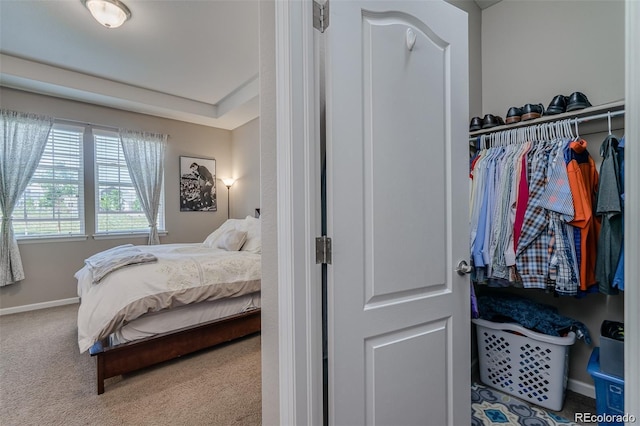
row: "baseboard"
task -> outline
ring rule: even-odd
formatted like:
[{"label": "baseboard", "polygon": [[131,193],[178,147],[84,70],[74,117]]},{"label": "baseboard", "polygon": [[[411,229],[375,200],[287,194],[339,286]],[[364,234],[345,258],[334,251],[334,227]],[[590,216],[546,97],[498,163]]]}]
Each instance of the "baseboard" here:
[{"label": "baseboard", "polygon": [[4,308],[0,309],[0,316],[23,312],[31,311],[48,308],[79,303],[79,297],[75,297],[73,298],[63,299],[26,305],[19,306],[8,308]]},{"label": "baseboard", "polygon": [[595,390],[595,386],[584,382],[573,379],[568,379],[567,389],[591,398],[595,399],[596,395]]}]

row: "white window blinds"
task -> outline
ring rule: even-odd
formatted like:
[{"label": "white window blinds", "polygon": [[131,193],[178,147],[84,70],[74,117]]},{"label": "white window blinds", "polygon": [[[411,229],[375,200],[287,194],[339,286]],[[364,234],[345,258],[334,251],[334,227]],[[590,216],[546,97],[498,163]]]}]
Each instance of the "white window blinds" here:
[{"label": "white window blinds", "polygon": [[36,171],[24,193],[14,209],[13,216],[14,232],[17,238],[84,235],[84,230],[83,144],[84,127],[55,124],[50,132],[45,149]]},{"label": "white window blinds", "polygon": [[[129,172],[124,157],[118,132],[94,129],[93,132],[95,149],[96,217],[96,234],[148,232],[149,226],[141,204],[130,178]],[[165,231],[164,220],[164,200],[161,196],[158,220],[158,230]]]}]

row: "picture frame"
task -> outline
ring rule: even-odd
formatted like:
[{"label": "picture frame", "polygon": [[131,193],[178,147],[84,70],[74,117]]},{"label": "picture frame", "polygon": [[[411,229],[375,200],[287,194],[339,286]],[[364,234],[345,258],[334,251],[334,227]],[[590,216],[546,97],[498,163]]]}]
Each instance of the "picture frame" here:
[{"label": "picture frame", "polygon": [[180,194],[180,211],[202,211],[213,212],[217,211],[216,163],[215,159],[197,157],[179,156],[180,166],[180,184],[179,188]]}]

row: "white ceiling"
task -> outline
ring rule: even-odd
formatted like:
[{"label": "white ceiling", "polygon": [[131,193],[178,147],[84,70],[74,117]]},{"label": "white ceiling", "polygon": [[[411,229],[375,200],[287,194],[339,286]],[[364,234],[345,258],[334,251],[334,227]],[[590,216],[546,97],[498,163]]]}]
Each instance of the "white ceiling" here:
[{"label": "white ceiling", "polygon": [[123,0],[132,12],[132,18],[118,29],[107,29],[98,24],[79,0],[0,0],[0,84],[6,86],[227,129],[232,129],[258,116],[258,71],[259,3],[255,0]]},{"label": "white ceiling", "polygon": [[[95,22],[80,0],[0,0],[0,85],[118,108],[227,129],[234,129],[258,116],[258,76],[259,0],[123,0],[132,12],[132,18],[118,29],[107,29]],[[474,0],[481,9],[487,8],[501,0]]]}]

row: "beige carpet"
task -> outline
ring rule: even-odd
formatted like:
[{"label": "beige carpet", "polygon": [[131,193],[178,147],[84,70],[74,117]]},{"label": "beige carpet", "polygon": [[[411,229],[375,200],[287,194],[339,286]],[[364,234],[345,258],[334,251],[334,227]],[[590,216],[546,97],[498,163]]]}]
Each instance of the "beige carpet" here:
[{"label": "beige carpet", "polygon": [[260,425],[261,419],[260,335],[256,335],[159,365],[122,377],[107,379],[104,395],[96,395],[95,360],[86,353],[80,354],[78,350],[76,320],[77,304],[43,310],[9,315],[0,317],[0,422],[3,426],[20,425]]}]

